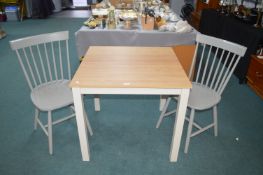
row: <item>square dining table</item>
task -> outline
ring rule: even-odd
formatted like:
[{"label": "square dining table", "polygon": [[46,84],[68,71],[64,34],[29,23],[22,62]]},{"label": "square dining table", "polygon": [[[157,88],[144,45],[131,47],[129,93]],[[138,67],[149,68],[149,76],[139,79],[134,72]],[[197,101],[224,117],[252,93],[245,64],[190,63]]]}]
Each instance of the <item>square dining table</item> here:
[{"label": "square dining table", "polygon": [[90,161],[90,157],[87,130],[85,123],[84,113],[83,96],[85,94],[99,95],[101,94],[146,95],[167,95],[178,96],[177,110],[174,124],[173,133],[170,150],[170,161],[175,162],[177,161],[187,106],[189,94],[192,85],[171,47],[139,47],[117,46],[90,46],[84,58],[70,83],[70,87],[72,88],[73,94],[80,145],[83,161]]}]

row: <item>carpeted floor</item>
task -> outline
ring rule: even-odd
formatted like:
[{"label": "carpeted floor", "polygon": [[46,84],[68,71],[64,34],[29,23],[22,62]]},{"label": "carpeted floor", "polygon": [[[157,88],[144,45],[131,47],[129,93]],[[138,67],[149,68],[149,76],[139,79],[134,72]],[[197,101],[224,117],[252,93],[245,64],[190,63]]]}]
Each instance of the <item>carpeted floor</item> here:
[{"label": "carpeted floor", "polygon": [[[219,136],[215,138],[212,131],[207,132],[191,140],[189,152],[186,156],[183,152],[187,122],[185,125],[178,163],[169,163],[169,153],[174,117],[166,118],[160,128],[155,130],[155,125],[160,114],[158,109],[159,101],[159,96],[102,96],[101,104],[102,112],[94,112],[93,108],[92,97],[85,96],[85,104],[94,133],[90,140],[91,162],[82,162],[75,119],[54,127],[54,156],[49,156],[48,151],[47,138],[41,130],[33,131],[33,124],[34,108],[30,100],[29,89],[23,76],[14,53],[9,46],[9,40],[36,34],[65,30],[70,30],[70,48],[73,67],[75,71],[79,63],[76,52],[74,34],[86,19],[78,19],[51,18],[47,19],[29,19],[22,22],[6,22],[0,24],[8,34],[5,38],[0,40],[0,80],[1,84],[0,99],[0,175],[20,174],[31,175],[46,175],[50,174],[63,175],[81,174],[98,175],[132,175],[136,174],[167,175],[193,175],[197,174],[208,175],[259,175],[263,174],[263,101],[246,84],[240,85],[236,77],[232,77],[218,108],[219,122]],[[205,112],[197,116],[201,122],[211,118],[210,112]],[[58,111],[55,116],[59,116],[66,111]],[[41,117],[46,118],[45,113]]]}]

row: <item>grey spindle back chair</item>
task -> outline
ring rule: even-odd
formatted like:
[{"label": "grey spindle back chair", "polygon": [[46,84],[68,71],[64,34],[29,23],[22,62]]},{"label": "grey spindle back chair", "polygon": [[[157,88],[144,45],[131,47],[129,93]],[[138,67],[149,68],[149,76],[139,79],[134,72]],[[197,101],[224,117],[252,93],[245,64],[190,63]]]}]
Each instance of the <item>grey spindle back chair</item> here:
[{"label": "grey spindle back chair", "polygon": [[[190,138],[195,136],[213,127],[214,127],[214,135],[217,136],[218,134],[217,109],[217,104],[221,101],[221,96],[239,61],[244,55],[246,51],[246,47],[221,39],[201,34],[197,34],[196,41],[196,49],[194,54],[189,76],[192,80],[192,88],[190,92],[188,103],[188,108],[190,111],[190,118],[186,117],[186,120],[189,121],[188,127],[185,147],[184,152],[187,153],[190,141]],[[213,109],[213,122],[208,125],[203,127],[198,124],[194,121],[195,111],[207,110],[208,109]],[[167,111],[168,106],[171,100],[171,99],[177,99],[169,97],[166,102],[164,106],[156,126],[158,129],[164,117],[176,112],[175,110],[171,111]],[[197,130],[193,132],[192,130],[193,126],[197,128]]]},{"label": "grey spindle back chair", "polygon": [[[48,137],[49,147],[49,153],[53,155],[52,125],[54,125],[75,117],[72,92],[68,85],[71,78],[71,73],[68,42],[69,36],[69,31],[62,31],[60,32],[49,33],[32,36],[10,41],[11,48],[15,51],[29,87],[31,90],[31,99],[36,108],[35,115],[34,128],[37,129],[38,124],[43,130]],[[73,113],[68,116],[64,117],[55,121],[52,121],[52,111],[60,109],[65,107],[69,107]],[[48,121],[46,125],[42,123],[39,117],[40,111],[48,113]],[[86,123],[91,135],[93,134],[88,120],[86,117]]]},{"label": "grey spindle back chair", "polygon": [[[71,74],[69,58],[68,41],[68,32],[58,32],[50,34],[45,34],[24,38],[13,41],[10,42],[12,49],[15,50],[20,64],[22,68],[28,84],[31,90],[38,86],[49,82],[67,79],[67,80],[71,80]],[[64,63],[64,61],[68,65],[64,66]],[[57,49],[58,53],[55,53]],[[62,53],[63,54],[63,61],[62,58]],[[67,68],[64,71],[64,67]],[[67,70],[67,73],[63,72]]]}]

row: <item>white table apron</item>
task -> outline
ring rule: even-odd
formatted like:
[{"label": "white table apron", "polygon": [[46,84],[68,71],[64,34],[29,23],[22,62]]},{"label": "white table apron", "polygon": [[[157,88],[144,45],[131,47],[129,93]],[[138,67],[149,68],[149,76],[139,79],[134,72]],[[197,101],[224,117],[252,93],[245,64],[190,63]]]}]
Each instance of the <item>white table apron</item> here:
[{"label": "white table apron", "polygon": [[76,117],[78,128],[78,133],[79,137],[82,156],[83,161],[90,161],[89,145],[88,140],[87,130],[83,113],[84,109],[83,110],[83,105],[82,94],[117,94],[148,95],[177,95],[179,96],[178,100],[176,117],[174,124],[172,140],[170,150],[170,161],[175,162],[177,161],[180,144],[186,112],[188,99],[190,89],[165,89],[143,88],[72,88],[75,108],[76,112]]}]

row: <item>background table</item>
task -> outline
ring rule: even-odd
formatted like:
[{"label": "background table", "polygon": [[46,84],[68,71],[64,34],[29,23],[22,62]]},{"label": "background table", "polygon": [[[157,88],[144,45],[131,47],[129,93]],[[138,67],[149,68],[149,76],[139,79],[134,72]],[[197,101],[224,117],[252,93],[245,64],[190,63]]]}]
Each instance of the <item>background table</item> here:
[{"label": "background table", "polygon": [[235,17],[230,15],[231,16],[226,16],[221,14],[213,9],[203,9],[200,24],[200,32],[207,35],[213,36],[231,41],[242,45],[248,48],[245,54],[243,59],[241,59],[236,68],[234,73],[239,79],[240,83],[245,82],[249,64],[252,54],[255,54],[258,45],[263,43],[263,29],[256,28],[251,25],[241,21]]},{"label": "background table", "polygon": [[90,29],[86,26],[82,26],[75,34],[76,40],[76,45],[79,58],[83,56],[89,47],[90,46],[170,46],[181,45],[194,44],[196,36],[197,31],[195,29],[191,32],[184,33],[166,32],[155,31],[137,30],[124,30],[118,29],[114,30],[100,29]]}]

